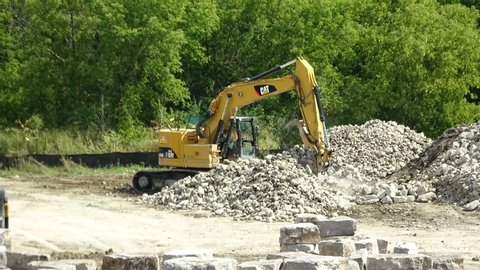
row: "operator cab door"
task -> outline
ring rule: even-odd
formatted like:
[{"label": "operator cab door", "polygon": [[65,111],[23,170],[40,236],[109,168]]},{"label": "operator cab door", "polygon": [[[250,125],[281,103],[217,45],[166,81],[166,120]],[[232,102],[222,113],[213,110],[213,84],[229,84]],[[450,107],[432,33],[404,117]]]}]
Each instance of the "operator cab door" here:
[{"label": "operator cab door", "polygon": [[257,153],[257,129],[255,125],[252,117],[232,117],[230,121],[230,127],[227,133],[225,140],[221,145],[222,157],[227,159],[246,158],[255,157]]}]

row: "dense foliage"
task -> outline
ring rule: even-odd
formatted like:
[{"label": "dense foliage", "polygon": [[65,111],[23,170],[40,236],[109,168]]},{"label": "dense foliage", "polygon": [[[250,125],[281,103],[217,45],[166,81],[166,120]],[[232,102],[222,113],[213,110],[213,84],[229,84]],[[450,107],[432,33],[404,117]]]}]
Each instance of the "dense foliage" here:
[{"label": "dense foliage", "polygon": [[[396,121],[433,136],[456,124],[480,121],[480,21],[478,0],[405,0],[322,0],[306,1],[284,0],[146,0],[142,1],[116,0],[41,1],[0,0],[0,126],[7,127],[17,126],[34,117],[40,118],[45,128],[94,128],[102,131],[117,130],[126,137],[132,137],[143,126],[157,125],[174,117],[181,118],[188,114],[199,114],[220,89],[228,84],[253,75],[298,56],[303,56],[314,66],[321,88],[329,124],[361,123],[373,118]],[[285,94],[245,108],[242,113],[259,117],[272,137],[282,138],[279,131],[288,120],[297,114],[291,109],[297,100],[293,94]]]}]

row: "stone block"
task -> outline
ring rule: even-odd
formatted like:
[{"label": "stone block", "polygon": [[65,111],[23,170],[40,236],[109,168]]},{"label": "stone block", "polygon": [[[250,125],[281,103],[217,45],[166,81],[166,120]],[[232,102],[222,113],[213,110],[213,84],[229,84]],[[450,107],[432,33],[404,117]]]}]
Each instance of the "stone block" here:
[{"label": "stone block", "polygon": [[281,266],[283,262],[283,259],[278,259],[274,260],[266,260],[250,261],[239,264],[238,269],[239,270],[280,270]]},{"label": "stone block", "polygon": [[429,270],[433,268],[432,258],[426,255],[416,254],[382,254],[380,255],[370,255],[367,260],[368,269],[378,269],[401,270],[405,269],[414,270]]},{"label": "stone block", "polygon": [[356,250],[354,240],[350,239],[339,239],[335,240],[329,240],[321,241],[318,243],[319,255],[332,256],[350,257]]},{"label": "stone block", "polygon": [[181,258],[171,259],[163,262],[163,270],[202,270],[206,269],[211,270],[237,270],[237,262],[235,259],[227,258],[214,258],[206,259],[208,258],[187,257]]},{"label": "stone block", "polygon": [[365,249],[368,253],[369,254],[375,255],[379,254],[379,252],[378,243],[376,239],[363,239],[361,240],[357,240],[354,242],[355,248],[356,250]]},{"label": "stone block", "polygon": [[170,259],[188,257],[209,258],[213,258],[213,253],[211,250],[207,249],[185,248],[187,249],[182,249],[169,251],[163,254],[163,261],[169,260]]},{"label": "stone block", "polygon": [[296,258],[314,256],[312,257],[318,256],[304,252],[298,251],[295,252],[285,252],[275,253],[271,253],[267,255],[267,260],[284,259]]},{"label": "stone block", "polygon": [[295,217],[294,222],[297,223],[311,223],[317,225],[320,220],[325,220],[329,219],[327,217],[323,215],[319,215],[315,214],[303,213],[305,214],[300,214]]},{"label": "stone block", "polygon": [[389,242],[387,240],[379,238],[376,238],[377,242],[377,244],[379,251],[380,254],[386,254],[388,249],[388,244]]},{"label": "stone block", "polygon": [[393,250],[393,253],[398,254],[418,254],[418,249],[415,243],[397,243]]},{"label": "stone block", "polygon": [[281,246],[285,245],[294,244],[315,244],[320,241],[320,233],[319,228],[315,225],[311,223],[299,223],[285,226],[280,229],[280,236],[279,240]]},{"label": "stone block", "polygon": [[433,257],[433,269],[442,270],[455,270],[464,269],[464,259],[460,256],[442,256],[438,257]]},{"label": "stone block", "polygon": [[368,254],[367,250],[363,249],[357,249],[349,258],[357,263],[360,269],[364,270],[368,269],[367,264],[367,259],[369,254]]},{"label": "stone block", "polygon": [[93,260],[60,260],[58,261],[33,261],[28,264],[28,269],[33,270],[46,269],[77,270],[96,270],[97,268],[96,262]]},{"label": "stone block", "polygon": [[103,256],[102,266],[102,270],[128,270],[132,269],[151,270],[159,270],[159,258],[157,254],[141,253],[138,254],[111,254]]},{"label": "stone block", "polygon": [[28,269],[28,265],[30,262],[37,261],[48,261],[50,260],[50,256],[45,254],[27,253],[23,253],[7,251],[6,253],[7,257],[7,267],[12,269],[21,270],[26,270]]},{"label": "stone block", "polygon": [[318,245],[316,244],[292,244],[288,245],[282,245],[280,251],[283,252],[294,252],[299,251],[309,253],[318,253]]},{"label": "stone block", "polygon": [[354,261],[344,257],[322,256],[314,256],[316,257],[303,258],[299,258],[285,259],[281,268],[283,270],[325,270],[329,269],[344,270],[360,270],[359,265]]},{"label": "stone block", "polygon": [[320,232],[321,237],[344,236],[351,236],[355,234],[357,221],[352,218],[344,216],[338,216],[327,220],[323,220],[319,221],[318,225]]}]

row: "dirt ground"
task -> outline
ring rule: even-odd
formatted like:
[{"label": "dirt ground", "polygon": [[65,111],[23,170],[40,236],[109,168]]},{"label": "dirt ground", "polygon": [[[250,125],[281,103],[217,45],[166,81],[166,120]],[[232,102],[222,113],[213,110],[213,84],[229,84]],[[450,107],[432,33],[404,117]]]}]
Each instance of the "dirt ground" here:
[{"label": "dirt ground", "polygon": [[[117,175],[115,176],[47,177],[22,177],[0,178],[0,185],[6,187],[10,208],[10,219],[12,250],[19,251],[51,254],[54,259],[63,258],[92,258],[99,259],[104,254],[110,252],[125,252],[129,253],[154,252],[161,254],[167,251],[179,248],[192,247],[211,249],[217,256],[233,257],[241,261],[264,258],[266,254],[279,251],[278,237],[280,228],[286,223],[269,223],[248,221],[235,221],[227,217],[213,217],[205,212],[187,211],[174,212],[135,203],[135,199],[138,195],[129,191],[130,175]],[[390,247],[398,242],[415,242],[422,253],[433,255],[462,255],[465,260],[465,269],[480,269],[480,263],[476,261],[480,256],[480,214],[464,212],[451,205],[421,204],[414,203],[386,206],[379,205],[367,206],[356,206],[350,215],[358,220],[358,233],[370,236],[383,237],[391,242]]]}]

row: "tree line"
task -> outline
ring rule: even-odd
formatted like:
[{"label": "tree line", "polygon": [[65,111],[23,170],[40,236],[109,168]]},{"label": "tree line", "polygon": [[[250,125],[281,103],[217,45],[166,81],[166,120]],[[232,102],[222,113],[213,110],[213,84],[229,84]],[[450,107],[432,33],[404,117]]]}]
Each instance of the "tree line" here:
[{"label": "tree line", "polygon": [[[480,1],[468,0],[404,0],[318,0],[306,1],[284,0],[52,0],[0,0],[0,126],[7,127],[21,123],[34,116],[41,119],[47,128],[81,127],[120,130],[127,133],[139,127],[157,125],[170,119],[188,114],[202,114],[209,102],[223,87],[300,56],[308,60],[316,71],[329,126],[341,124],[359,124],[371,119],[393,120],[434,137],[455,124],[480,121]],[[278,96],[247,107],[242,112],[256,116],[274,131],[298,114],[292,108],[297,103],[294,93]]]}]

